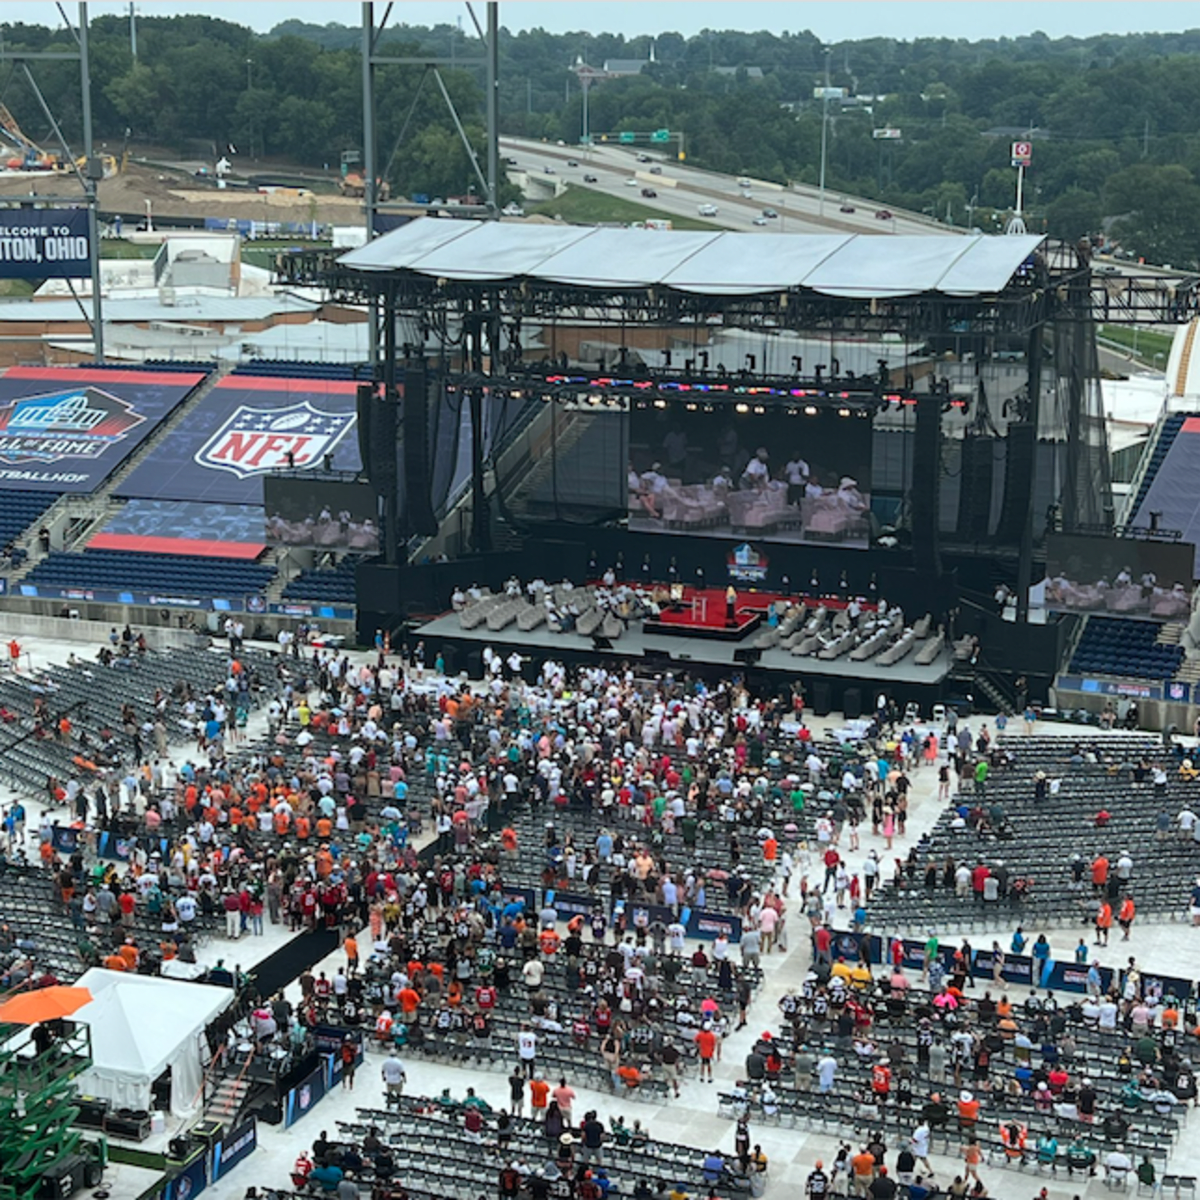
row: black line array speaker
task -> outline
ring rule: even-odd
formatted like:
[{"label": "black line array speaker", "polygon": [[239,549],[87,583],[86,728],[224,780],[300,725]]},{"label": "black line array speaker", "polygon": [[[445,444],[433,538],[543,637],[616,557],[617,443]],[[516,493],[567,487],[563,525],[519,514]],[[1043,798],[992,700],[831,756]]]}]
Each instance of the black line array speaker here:
[{"label": "black line array speaker", "polygon": [[357,429],[360,457],[364,470],[370,475],[372,432],[377,393],[377,386],[372,383],[360,383],[356,390]]},{"label": "black line array speaker", "polygon": [[818,680],[813,683],[811,695],[811,707],[814,716],[828,716],[832,710],[832,689],[829,682],[822,680]]},{"label": "black line array speaker", "polygon": [[1033,485],[1034,462],[1036,445],[1035,428],[1032,422],[1009,424],[1005,441],[1007,450],[1002,508],[996,536],[999,541],[1012,544],[1021,543],[1027,519],[1030,493]]},{"label": "black line array speaker", "polygon": [[985,540],[989,535],[995,456],[999,444],[996,438],[969,436],[962,440],[962,463],[958,518],[958,533],[975,540]]},{"label": "black line array speaker", "polygon": [[429,427],[430,390],[427,371],[424,362],[416,361],[406,364],[402,421],[404,473],[404,504],[409,532],[429,536],[437,533],[438,525],[431,498],[432,484],[430,466]]},{"label": "black line array speaker", "polygon": [[914,563],[918,571],[926,573],[934,581],[941,575],[939,545],[941,454],[941,396],[921,394],[917,400],[914,434],[913,479],[911,495],[912,527],[914,531]]},{"label": "black line array speaker", "polygon": [[846,689],[843,695],[843,712],[846,720],[858,720],[862,714],[862,698],[861,689],[857,687],[851,687]]}]

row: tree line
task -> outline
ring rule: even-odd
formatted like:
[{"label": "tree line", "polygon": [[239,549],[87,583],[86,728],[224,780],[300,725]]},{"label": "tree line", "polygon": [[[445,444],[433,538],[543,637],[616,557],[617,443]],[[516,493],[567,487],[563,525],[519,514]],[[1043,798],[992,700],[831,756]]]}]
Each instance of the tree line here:
[{"label": "tree line", "polygon": [[[1102,232],[1151,260],[1191,265],[1200,258],[1200,32],[1051,39],[1041,35],[980,41],[872,38],[825,47],[811,32],[705,31],[691,38],[668,32],[653,38],[579,32],[560,34],[502,31],[500,43],[500,126],[505,133],[573,142],[581,136],[582,102],[572,65],[633,58],[647,63],[641,74],[602,81],[590,91],[590,127],[597,131],[683,130],[690,160],[713,169],[780,181],[817,181],[823,111],[812,90],[826,79],[859,99],[857,106],[830,105],[827,179],[831,188],[990,230],[1001,222],[1015,195],[1008,145],[1017,137],[1032,136],[1035,159],[1027,177],[1026,202],[1031,228],[1071,239]],[[345,150],[361,148],[360,35],[357,27],[290,20],[263,36],[233,22],[195,15],[138,18],[136,60],[124,16],[99,16],[91,30],[94,130],[111,151],[130,141],[183,153],[216,155],[232,144],[242,156],[333,168]],[[383,67],[378,70],[379,146],[395,191],[461,194],[473,180],[469,163],[437,88],[422,67]],[[453,24],[390,30],[381,43],[390,53],[465,58],[479,54],[479,42]],[[78,87],[71,63],[37,63],[37,75],[69,137],[79,129]],[[483,147],[482,77],[472,69],[450,67],[442,72],[474,144]],[[18,74],[12,74],[0,95],[33,135],[48,140],[48,125]],[[3,27],[6,48],[67,49],[69,33],[17,23]],[[872,137],[882,127],[901,130],[899,140]]]}]

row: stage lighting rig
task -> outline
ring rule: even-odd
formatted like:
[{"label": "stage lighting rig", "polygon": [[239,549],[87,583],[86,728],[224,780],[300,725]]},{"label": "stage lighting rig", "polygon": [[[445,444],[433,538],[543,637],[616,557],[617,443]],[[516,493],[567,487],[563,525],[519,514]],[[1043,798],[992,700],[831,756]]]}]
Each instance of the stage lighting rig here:
[{"label": "stage lighting rig", "polygon": [[[518,370],[481,384],[479,376],[454,376],[447,378],[447,387],[488,386],[494,395],[506,395],[514,399],[537,396],[544,402],[574,406],[668,410],[674,403],[688,412],[711,411],[726,405],[740,415],[764,414],[770,409],[781,409],[797,415],[814,416],[827,409],[842,415],[872,416],[895,405],[898,411],[919,401],[913,388],[885,389],[876,375],[848,375],[835,381],[821,364],[813,377],[729,375],[717,372],[684,372],[642,368],[630,374],[591,370],[559,369],[554,361],[533,369]],[[951,395],[948,381],[930,379],[920,396],[938,402],[945,411],[970,409],[970,396]]]}]

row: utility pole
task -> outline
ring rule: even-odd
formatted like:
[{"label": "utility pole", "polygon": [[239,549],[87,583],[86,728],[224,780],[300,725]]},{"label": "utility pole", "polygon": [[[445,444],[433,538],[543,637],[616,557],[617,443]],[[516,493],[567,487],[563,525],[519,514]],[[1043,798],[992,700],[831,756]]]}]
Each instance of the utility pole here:
[{"label": "utility pole", "polygon": [[102,363],[105,359],[99,241],[97,178],[102,176],[98,160],[94,159],[93,147],[89,52],[89,19],[87,2],[80,2],[78,8],[78,43],[81,79],[81,112],[83,131],[84,171],[84,189],[87,202],[87,211],[90,267],[92,276],[93,339],[95,360]]},{"label": "utility pole", "polygon": [[823,217],[825,201],[827,146],[828,110],[830,83],[830,56],[833,48],[827,46],[824,50],[825,61],[822,120],[819,189],[819,216]]},{"label": "utility pole", "polygon": [[135,62],[138,58],[136,16],[135,4],[131,1],[129,4],[129,17],[130,39],[131,55]]}]

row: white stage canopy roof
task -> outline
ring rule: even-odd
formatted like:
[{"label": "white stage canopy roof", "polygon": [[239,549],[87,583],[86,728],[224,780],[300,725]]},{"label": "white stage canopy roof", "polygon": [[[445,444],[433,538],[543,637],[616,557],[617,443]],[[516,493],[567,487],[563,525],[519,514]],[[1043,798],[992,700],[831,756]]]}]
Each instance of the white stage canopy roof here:
[{"label": "white stage canopy roof", "polygon": [[602,290],[624,290],[660,286],[687,293],[731,297],[804,289],[831,296],[866,300],[932,293],[965,297],[998,294],[1043,240],[1035,236],[982,236],[955,238],[915,235],[863,234],[794,234],[671,231],[467,221],[420,218],[340,257],[341,266],[366,272],[409,272],[435,279],[483,283],[525,279]]}]

